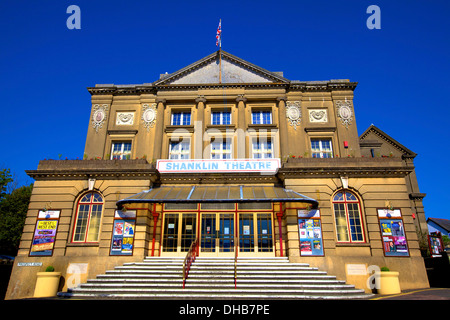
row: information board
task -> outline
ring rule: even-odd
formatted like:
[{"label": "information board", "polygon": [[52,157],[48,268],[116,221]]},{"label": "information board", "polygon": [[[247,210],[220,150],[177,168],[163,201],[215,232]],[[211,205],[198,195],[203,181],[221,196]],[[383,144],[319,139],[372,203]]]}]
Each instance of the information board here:
[{"label": "information board", "polygon": [[37,219],[31,247],[30,250],[29,256],[52,256],[59,222],[60,210],[54,210],[48,211],[40,210]]},{"label": "information board", "polygon": [[133,255],[135,233],[136,217],[136,211],[130,211],[124,212],[117,210],[115,214],[114,226],[112,235],[110,255]]},{"label": "information board", "polygon": [[380,228],[383,244],[383,248],[385,256],[409,256],[408,246],[404,226],[403,220],[401,218],[401,214],[400,209],[392,210],[395,214],[394,219],[391,214],[386,214],[386,209],[379,209],[378,213]]},{"label": "information board", "polygon": [[301,256],[324,256],[321,222],[320,217],[320,211],[317,209],[313,210],[298,210],[298,224],[299,230],[300,252]]}]

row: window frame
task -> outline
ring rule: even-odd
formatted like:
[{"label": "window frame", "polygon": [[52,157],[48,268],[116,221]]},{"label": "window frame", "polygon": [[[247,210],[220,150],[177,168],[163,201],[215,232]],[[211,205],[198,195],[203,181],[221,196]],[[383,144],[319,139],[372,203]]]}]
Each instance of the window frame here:
[{"label": "window frame", "polygon": [[[311,156],[313,158],[334,158],[333,147],[332,138],[310,138]],[[323,151],[325,150],[322,144],[324,142],[329,142],[330,147],[330,151]],[[318,152],[314,152],[315,148],[313,148],[313,140],[314,142],[318,141],[319,143],[319,150]],[[330,157],[324,157],[325,153],[330,155]],[[319,154],[319,157],[318,157],[313,154]]]},{"label": "window frame", "polygon": [[[211,125],[231,125],[232,123],[232,115],[230,110],[220,111],[216,111],[212,110],[211,113]],[[215,123],[214,118],[215,114],[216,115],[218,114],[219,119],[219,123]],[[224,120],[225,119],[227,119],[228,120],[226,124]],[[224,116],[227,115],[227,117]]]},{"label": "window frame", "polygon": [[[273,124],[273,119],[272,110],[252,110],[251,115],[251,124],[262,125],[269,125]],[[269,123],[265,123],[265,119],[264,115],[266,114],[269,114]],[[255,119],[257,119],[257,120],[255,123]]]},{"label": "window frame", "polygon": [[[76,209],[76,214],[74,219],[74,223],[72,232],[71,243],[76,244],[98,244],[100,241],[100,237],[102,220],[105,202],[104,197],[99,193],[95,191],[90,191],[85,193],[81,196],[77,202]],[[98,229],[95,241],[88,241],[89,237],[89,232],[91,228],[92,211],[93,207],[99,205],[101,206],[100,213],[98,221]],[[84,232],[83,240],[75,240],[77,233],[77,229],[79,221],[80,209],[83,205],[88,207],[87,221]],[[82,201],[89,193],[91,196],[89,201]],[[93,195],[98,195],[102,201],[93,201],[96,199]],[[80,228],[83,228],[82,224]],[[78,234],[82,234],[81,232]]]},{"label": "window frame", "polygon": [[[230,139],[224,139],[220,140],[220,138],[218,141],[212,140],[210,143],[210,158],[215,160],[232,159],[233,159],[233,155],[232,140]],[[213,152],[213,145],[214,143],[218,144],[219,148],[215,150],[217,152]],[[220,155],[220,158],[213,157],[213,155]],[[229,157],[222,157],[225,155],[229,155]],[[225,150],[224,145],[228,146]]]},{"label": "window frame", "polygon": [[[190,139],[186,138],[179,140],[174,139],[170,139],[169,142],[168,159],[175,160],[186,160],[191,159],[191,143]],[[173,151],[173,145],[180,145],[184,143],[186,143],[188,147],[187,152],[182,153],[182,150],[177,151]],[[189,156],[186,158],[182,158],[183,154]],[[177,156],[176,158],[172,158],[172,156]]]},{"label": "window frame", "polygon": [[[361,202],[358,196],[353,192],[347,189],[342,189],[334,193],[332,197],[332,205],[334,216],[335,227],[336,235],[336,239],[337,243],[342,244],[362,244],[367,242],[366,239],[364,223],[362,208]],[[337,214],[336,205],[340,204],[344,206],[344,211],[346,224],[345,226],[347,230],[347,240],[339,240],[339,236],[337,218]],[[360,228],[360,231],[352,231],[351,219],[349,211],[349,204],[353,205],[357,205],[358,210],[357,210],[359,222],[359,225],[354,225],[355,228]],[[361,234],[362,240],[353,240],[353,235],[359,236],[357,235]],[[337,200],[336,197],[339,193],[343,194],[342,200]],[[353,196],[356,199],[348,199],[347,193]]]},{"label": "window frame", "polygon": [[[191,125],[192,119],[191,111],[173,111],[171,114],[171,125],[176,126],[186,126]],[[179,124],[175,124],[174,122],[175,118],[176,115],[180,115],[180,119]],[[189,119],[189,123],[186,122],[187,117]],[[189,115],[189,117],[186,116]]]},{"label": "window frame", "polygon": [[[264,139],[261,139],[261,137],[254,137],[251,142],[251,153],[252,159],[273,159],[274,157],[274,143],[272,137],[268,137]],[[269,152],[265,152],[268,150],[272,151],[270,153],[271,157],[263,156],[269,154]],[[259,145],[259,149],[254,149],[255,143]],[[255,153],[256,154],[260,155],[260,157],[255,157]],[[270,148],[264,148],[264,146],[269,146],[270,144]]]},{"label": "window frame", "polygon": [[[113,141],[111,144],[111,151],[110,160],[125,160],[132,159],[132,141]],[[120,158],[116,158],[116,157],[114,154],[115,145],[121,145],[121,147],[118,156]],[[126,143],[130,145],[129,153],[125,154],[124,148]]]}]

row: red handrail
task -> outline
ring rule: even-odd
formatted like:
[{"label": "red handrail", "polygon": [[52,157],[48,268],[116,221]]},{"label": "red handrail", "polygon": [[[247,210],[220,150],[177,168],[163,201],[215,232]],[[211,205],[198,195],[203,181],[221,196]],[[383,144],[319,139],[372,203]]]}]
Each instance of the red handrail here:
[{"label": "red handrail", "polygon": [[185,287],[185,283],[188,277],[189,272],[191,265],[195,260],[195,259],[198,255],[198,239],[196,239],[196,240],[192,242],[190,247],[185,258],[183,262],[183,290]]},{"label": "red handrail", "polygon": [[235,251],[234,268],[234,276],[235,290],[237,287],[237,265],[238,249],[237,242],[237,238],[235,235],[234,239],[235,243]]}]

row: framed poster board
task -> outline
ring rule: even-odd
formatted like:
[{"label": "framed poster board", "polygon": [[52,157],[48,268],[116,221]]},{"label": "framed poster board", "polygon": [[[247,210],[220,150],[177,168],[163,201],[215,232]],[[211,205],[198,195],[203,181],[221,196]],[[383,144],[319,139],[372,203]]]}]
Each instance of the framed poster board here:
[{"label": "framed poster board", "polygon": [[313,210],[298,210],[298,223],[299,231],[300,253],[301,256],[324,256],[323,245],[322,230],[321,226],[320,211],[318,208]]},{"label": "framed poster board", "polygon": [[397,257],[402,256],[409,257],[409,252],[404,225],[400,209],[378,209],[378,216],[380,228],[381,236],[383,244],[384,256],[395,256]]},{"label": "framed poster board", "polygon": [[116,209],[115,213],[113,230],[112,235],[111,244],[110,255],[133,255],[134,243],[135,236],[136,216],[136,210],[131,210],[124,212]]},{"label": "framed poster board", "polygon": [[442,257],[442,256],[441,252],[444,251],[443,245],[442,238],[440,235],[430,234],[432,235],[428,235],[428,240],[431,257]]},{"label": "framed poster board", "polygon": [[59,223],[60,214],[60,210],[40,210],[38,213],[38,217],[36,222],[35,229],[31,246],[29,256],[52,256],[53,254],[55,240]]}]

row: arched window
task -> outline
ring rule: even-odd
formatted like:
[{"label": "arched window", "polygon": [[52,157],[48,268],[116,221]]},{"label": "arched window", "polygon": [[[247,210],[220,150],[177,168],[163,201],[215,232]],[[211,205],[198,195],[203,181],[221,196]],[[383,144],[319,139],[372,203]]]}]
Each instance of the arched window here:
[{"label": "arched window", "polygon": [[76,217],[73,235],[72,242],[83,243],[87,243],[98,242],[99,236],[100,225],[103,207],[104,203],[101,195],[95,192],[90,192],[81,197],[77,205]]},{"label": "arched window", "polygon": [[364,242],[364,236],[360,202],[354,194],[347,190],[343,190],[335,194],[333,198],[333,205],[335,217],[337,237],[337,241],[349,243],[358,242]]}]

